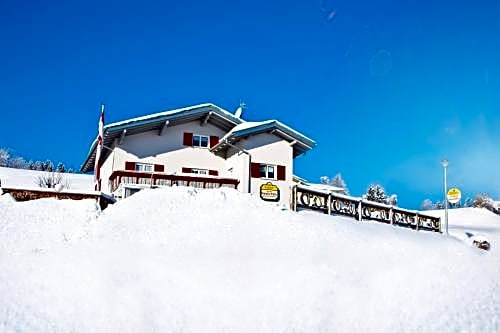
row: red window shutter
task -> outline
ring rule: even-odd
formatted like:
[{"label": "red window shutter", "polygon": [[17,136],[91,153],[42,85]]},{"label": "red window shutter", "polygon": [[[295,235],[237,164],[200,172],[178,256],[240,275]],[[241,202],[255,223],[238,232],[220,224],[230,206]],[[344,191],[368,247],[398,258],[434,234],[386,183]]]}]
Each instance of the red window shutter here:
[{"label": "red window shutter", "polygon": [[278,165],[277,168],[277,180],[286,180],[286,167],[281,165]]},{"label": "red window shutter", "polygon": [[184,132],[183,137],[183,145],[188,146],[192,146],[193,134],[194,133]]},{"label": "red window shutter", "polygon": [[209,175],[216,176],[218,176],[218,171],[216,170],[209,170]]},{"label": "red window shutter", "polygon": [[260,178],[260,163],[251,163],[251,171],[250,169],[251,177],[254,178]]},{"label": "red window shutter", "polygon": [[135,162],[131,162],[127,161],[125,163],[125,170],[131,170],[135,171],[135,167],[136,163]]},{"label": "red window shutter", "polygon": [[164,165],[156,164],[154,164],[154,171],[157,172],[164,172]]},{"label": "red window shutter", "polygon": [[192,172],[192,168],[182,167],[182,173],[190,173]]},{"label": "red window shutter", "polygon": [[210,136],[210,148],[211,148],[218,144],[219,140],[219,137],[217,136]]}]

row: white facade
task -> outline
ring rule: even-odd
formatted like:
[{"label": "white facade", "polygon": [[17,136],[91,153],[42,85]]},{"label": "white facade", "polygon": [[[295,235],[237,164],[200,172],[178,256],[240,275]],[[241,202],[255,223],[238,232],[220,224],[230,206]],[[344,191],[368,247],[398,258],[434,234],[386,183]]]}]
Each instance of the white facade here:
[{"label": "white facade", "polygon": [[[138,188],[157,184],[153,176],[164,175],[203,177],[217,181],[232,181],[238,190],[245,193],[250,192],[264,200],[286,205],[290,205],[293,173],[293,158],[310,148],[301,141],[301,150],[295,147],[297,140],[305,137],[276,121],[251,124],[217,110],[219,118],[211,122],[210,118],[214,111],[204,111],[208,105],[203,105],[204,109],[197,113],[196,106],[191,109],[183,109],[175,114],[177,122],[169,122],[169,112],[161,114],[161,119],[167,126],[159,127],[153,123],[159,116],[153,115],[105,126],[104,141],[108,140],[106,151],[100,159],[101,190],[105,192],[116,192],[117,186],[116,179],[123,179],[115,175],[135,175],[135,171],[143,177],[147,177],[148,172],[154,174],[150,181],[133,184]],[[96,157],[93,145],[82,170],[92,170],[92,157]],[[209,143],[204,147],[196,146],[198,136],[203,136]],[[177,121],[185,113],[189,113],[189,118]],[[285,135],[277,130],[283,129],[292,133]]]}]

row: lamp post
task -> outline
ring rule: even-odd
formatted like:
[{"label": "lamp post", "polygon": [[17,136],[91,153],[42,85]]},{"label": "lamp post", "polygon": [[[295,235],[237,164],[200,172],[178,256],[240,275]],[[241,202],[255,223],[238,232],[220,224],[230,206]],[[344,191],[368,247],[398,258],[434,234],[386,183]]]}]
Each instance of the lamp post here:
[{"label": "lamp post", "polygon": [[446,235],[448,235],[448,208],[447,189],[447,168],[449,164],[449,162],[447,159],[443,159],[441,162],[442,167],[443,165],[444,173],[444,196],[445,202],[444,200],[445,206],[445,225]]}]

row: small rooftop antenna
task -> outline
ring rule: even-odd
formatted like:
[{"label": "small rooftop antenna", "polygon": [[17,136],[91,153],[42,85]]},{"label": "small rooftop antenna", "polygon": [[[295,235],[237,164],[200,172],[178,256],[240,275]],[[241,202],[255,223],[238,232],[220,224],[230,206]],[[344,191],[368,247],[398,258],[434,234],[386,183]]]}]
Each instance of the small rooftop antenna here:
[{"label": "small rooftop antenna", "polygon": [[240,100],[240,102],[239,106],[236,110],[235,113],[235,117],[237,118],[241,118],[242,113],[245,108],[246,108],[246,104]]}]

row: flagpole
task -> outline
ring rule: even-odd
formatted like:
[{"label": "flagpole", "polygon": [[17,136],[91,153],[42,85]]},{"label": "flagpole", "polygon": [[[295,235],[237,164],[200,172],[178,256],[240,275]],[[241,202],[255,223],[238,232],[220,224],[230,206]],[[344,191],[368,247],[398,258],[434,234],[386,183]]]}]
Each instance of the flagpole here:
[{"label": "flagpole", "polygon": [[98,127],[97,145],[96,150],[96,154],[94,166],[95,168],[94,172],[95,180],[95,190],[97,191],[101,191],[100,167],[100,159],[103,146],[103,138],[104,116],[104,107],[105,107],[104,103],[101,103],[101,114],[99,118]]}]

